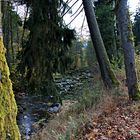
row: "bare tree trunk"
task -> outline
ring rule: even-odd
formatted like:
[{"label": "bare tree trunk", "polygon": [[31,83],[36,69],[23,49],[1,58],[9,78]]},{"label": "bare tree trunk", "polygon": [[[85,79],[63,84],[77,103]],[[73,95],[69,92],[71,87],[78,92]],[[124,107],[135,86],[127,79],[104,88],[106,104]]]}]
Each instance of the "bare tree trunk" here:
[{"label": "bare tree trunk", "polygon": [[115,76],[110,64],[106,51],[104,45],[100,32],[96,18],[93,6],[91,0],[83,0],[83,3],[86,16],[90,32],[92,41],[94,46],[97,58],[100,68],[102,78],[104,82],[107,87],[112,87],[114,85],[118,85],[119,83]]},{"label": "bare tree trunk", "polygon": [[130,99],[135,100],[138,96],[139,92],[138,87],[136,74],[135,67],[135,61],[134,52],[135,54],[134,46],[134,42],[133,38],[132,27],[128,10],[127,4],[127,0],[121,0],[118,7],[117,14],[118,22],[120,30],[122,46],[124,54],[124,59],[126,75],[128,90],[129,95]]},{"label": "bare tree trunk", "polygon": [[5,57],[5,53],[6,51],[3,44],[2,26],[1,9],[1,1],[0,3],[0,140],[20,140],[20,137],[19,130],[16,123],[17,108],[12,88],[12,84],[9,78],[9,68],[7,64],[6,58]]}]

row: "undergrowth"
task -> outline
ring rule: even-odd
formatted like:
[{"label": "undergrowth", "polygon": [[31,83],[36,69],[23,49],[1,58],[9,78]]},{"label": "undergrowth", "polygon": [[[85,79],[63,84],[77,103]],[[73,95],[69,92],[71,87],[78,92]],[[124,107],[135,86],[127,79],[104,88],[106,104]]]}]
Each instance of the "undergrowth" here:
[{"label": "undergrowth", "polygon": [[80,99],[78,103],[70,109],[68,113],[69,115],[69,124],[65,132],[65,135],[64,133],[60,134],[57,135],[59,136],[55,139],[62,140],[70,140],[75,139],[78,134],[78,129],[81,126],[85,125],[85,122],[89,122],[93,120],[90,119],[97,119],[100,114],[106,114],[110,113],[114,111],[117,105],[118,101],[118,96],[122,96],[123,97],[121,93],[121,90],[118,88],[111,90],[99,89],[100,85],[95,91],[90,91],[86,89],[86,90],[83,95]]},{"label": "undergrowth", "polygon": [[138,80],[140,80],[140,59],[139,54],[135,54],[135,59],[136,67],[136,71]]},{"label": "undergrowth", "polygon": [[105,89],[102,82],[101,81],[100,76],[96,76],[96,77],[93,81],[94,86],[86,84],[82,90],[81,96],[73,103],[68,106],[64,103],[62,109],[62,111],[55,116],[52,120],[49,120],[49,123],[48,123],[46,128],[45,128],[39,132],[31,136],[31,140],[33,139],[36,140],[70,140],[77,135],[79,126],[82,126],[92,118],[99,115],[101,113],[112,112],[113,110],[116,106],[116,104],[118,96],[122,95],[123,89],[118,88],[110,90]]}]

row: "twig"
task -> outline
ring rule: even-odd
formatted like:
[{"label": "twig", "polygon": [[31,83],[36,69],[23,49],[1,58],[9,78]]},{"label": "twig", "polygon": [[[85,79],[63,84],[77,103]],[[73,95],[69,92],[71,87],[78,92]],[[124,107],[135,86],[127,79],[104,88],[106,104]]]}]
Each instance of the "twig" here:
[{"label": "twig", "polygon": [[81,4],[77,9],[71,16],[71,17],[75,15],[79,10],[82,6],[84,4]]},{"label": "twig", "polygon": [[82,11],[84,9],[82,8],[74,18],[65,26],[67,26],[73,22],[79,15]]},{"label": "twig", "polygon": [[84,17],[81,28],[81,35],[83,30],[85,19],[86,16],[84,14]]},{"label": "twig", "polygon": [[79,0],[77,0],[71,5],[73,6],[69,6],[71,7],[61,16],[63,18],[71,9]]}]

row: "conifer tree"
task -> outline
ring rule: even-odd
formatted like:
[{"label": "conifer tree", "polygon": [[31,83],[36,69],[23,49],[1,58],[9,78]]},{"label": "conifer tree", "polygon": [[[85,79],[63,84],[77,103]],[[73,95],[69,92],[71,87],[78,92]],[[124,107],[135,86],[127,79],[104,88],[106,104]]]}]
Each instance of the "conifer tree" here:
[{"label": "conifer tree", "polygon": [[28,39],[25,46],[23,46],[21,66],[21,70],[26,70],[22,72],[25,73],[28,80],[29,80],[30,86],[34,92],[43,94],[52,95],[57,95],[57,91],[53,80],[53,73],[58,72],[62,73],[63,72],[68,68],[69,58],[68,51],[71,44],[72,39],[74,39],[74,31],[69,29],[69,28],[64,25],[63,22],[61,15],[59,12],[61,12],[60,7],[64,7],[61,0],[42,0],[40,1],[27,1],[27,4],[30,8],[31,9],[29,18],[25,24],[25,26],[30,32]]}]

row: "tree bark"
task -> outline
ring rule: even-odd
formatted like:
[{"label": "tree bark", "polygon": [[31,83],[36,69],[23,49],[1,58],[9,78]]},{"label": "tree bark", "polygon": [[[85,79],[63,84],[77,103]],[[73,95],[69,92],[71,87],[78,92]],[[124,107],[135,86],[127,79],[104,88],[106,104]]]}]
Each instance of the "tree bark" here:
[{"label": "tree bark", "polygon": [[93,46],[94,46],[97,58],[100,68],[102,78],[105,85],[110,88],[114,85],[118,85],[119,83],[111,67],[110,62],[107,55],[105,48],[100,32],[96,18],[93,6],[91,0],[83,0],[83,3],[86,16],[90,32],[92,41],[93,42]]},{"label": "tree bark", "polygon": [[10,39],[10,22],[9,24],[10,19],[9,12],[10,2],[6,1],[2,1],[2,15],[3,13],[2,17],[3,29],[3,41],[4,45],[6,48],[6,57],[9,68],[11,68],[11,63],[10,65],[11,60],[10,51],[10,43],[9,45]]},{"label": "tree bark", "polygon": [[118,21],[121,37],[122,46],[124,54],[124,61],[125,65],[126,77],[128,89],[128,91],[130,99],[134,100],[138,97],[139,93],[138,87],[136,74],[135,67],[135,60],[134,53],[135,55],[134,44],[133,35],[132,31],[132,27],[128,10],[127,4],[127,0],[121,0],[118,7],[117,14]]},{"label": "tree bark", "polygon": [[[11,54],[12,58],[12,63],[16,62],[15,61],[15,53],[13,43],[13,25],[12,21],[13,23],[12,14],[12,10],[11,8],[9,15],[10,13],[9,17],[10,15],[10,21],[9,19],[10,25],[10,45],[12,52]],[[12,3],[11,2],[10,7],[12,7]]]},{"label": "tree bark", "polygon": [[7,64],[6,58],[5,57],[5,53],[6,51],[3,44],[2,29],[1,9],[1,1],[0,3],[0,140],[20,140],[20,137],[19,130],[16,123],[17,108],[12,88],[12,84],[9,78],[9,68]]}]

